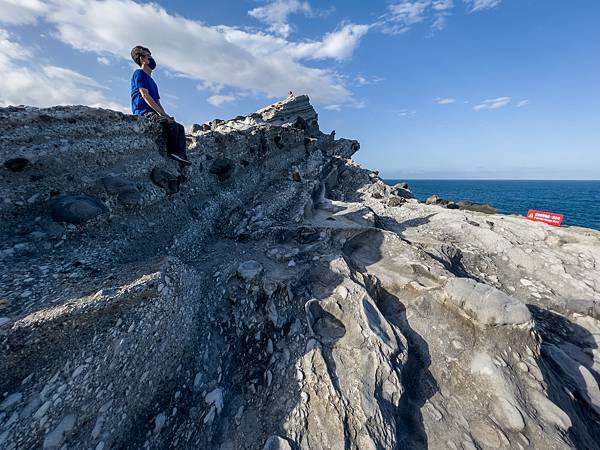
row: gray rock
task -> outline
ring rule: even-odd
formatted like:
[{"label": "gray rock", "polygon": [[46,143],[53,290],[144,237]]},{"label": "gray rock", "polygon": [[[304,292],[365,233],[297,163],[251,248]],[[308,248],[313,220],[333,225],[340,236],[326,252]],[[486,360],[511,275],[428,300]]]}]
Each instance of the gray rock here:
[{"label": "gray rock", "polygon": [[333,343],[345,335],[346,329],[342,322],[332,314],[324,309],[319,301],[315,299],[306,302],[305,309],[309,326],[314,336],[324,343]]},{"label": "gray rock", "polygon": [[76,421],[76,416],[71,414],[63,417],[61,421],[52,432],[48,433],[45,438],[43,444],[43,449],[57,449],[61,447],[65,439],[67,434],[74,428]]},{"label": "gray rock", "polygon": [[63,224],[48,221],[43,227],[43,231],[47,234],[49,238],[54,240],[58,239],[63,236],[65,232],[65,228]]},{"label": "gray rock", "polygon": [[154,167],[150,174],[150,178],[153,183],[157,186],[163,189],[167,194],[171,195],[179,192],[180,188],[181,179],[177,176],[170,173],[158,167]]},{"label": "gray rock", "polygon": [[492,409],[494,415],[498,422],[505,430],[518,432],[523,430],[525,427],[525,423],[522,414],[516,406],[509,402],[506,398],[500,397],[493,402]]},{"label": "gray rock", "polygon": [[287,440],[279,436],[273,435],[268,438],[264,445],[263,450],[292,450],[292,448]]},{"label": "gray rock", "polygon": [[155,417],[155,421],[154,432],[155,433],[157,434],[161,432],[164,427],[166,423],[167,418],[165,414],[161,413]]},{"label": "gray rock", "polygon": [[209,405],[213,405],[216,409],[216,413],[219,414],[222,409],[224,404],[223,393],[223,388],[216,388],[206,394],[205,398],[205,402]]},{"label": "gray rock", "polygon": [[15,405],[21,402],[21,401],[23,397],[22,393],[18,392],[10,395],[6,398],[0,403],[0,411],[4,411],[10,409]]},{"label": "gray rock", "polygon": [[108,209],[98,198],[85,195],[65,195],[54,201],[51,206],[51,216],[54,221],[59,222],[64,222],[72,224],[81,224],[94,218],[99,215],[108,212]]},{"label": "gray rock", "polygon": [[118,194],[135,190],[135,186],[131,182],[124,178],[119,176],[111,175],[102,178],[101,181],[108,194]]},{"label": "gray rock", "polygon": [[468,201],[461,201],[457,203],[461,210],[464,210],[480,212],[487,214],[496,214],[497,212],[496,208],[488,204],[472,202]]},{"label": "gray rock", "polygon": [[406,199],[403,197],[392,197],[388,199],[387,205],[391,207],[395,207],[403,205],[405,202],[406,204]]},{"label": "gray rock", "polygon": [[[163,158],[160,127],[141,118],[89,107],[0,107],[0,162],[19,154],[31,155],[31,176],[0,171],[2,255],[0,315],[11,319],[0,331],[3,396],[21,389],[23,398],[0,413],[0,448],[40,448],[44,445],[65,448],[118,448],[136,445],[147,448],[263,448],[269,435],[272,445],[296,448],[440,448],[547,448],[597,448],[596,413],[599,329],[595,318],[600,290],[598,231],[573,227],[551,228],[519,217],[454,211],[417,202],[403,185],[387,187],[376,173],[349,159],[359,144],[319,132],[316,113],[306,98],[292,97],[238,120],[216,121],[187,137],[189,153],[201,164],[168,173],[176,164]],[[89,227],[63,226],[45,219],[39,200],[65,193],[99,193],[110,197],[111,215]],[[207,170],[220,158],[231,164],[225,184]],[[47,222],[59,228],[55,242],[33,242],[35,230],[48,234]],[[537,325],[532,329],[518,299],[526,300]],[[59,424],[68,414],[80,418],[81,427]],[[147,178],[154,167],[154,182],[174,197],[162,196]],[[252,263],[233,276],[241,261]],[[551,343],[566,355],[547,349]],[[490,285],[515,296],[503,296]]]},{"label": "gray rock", "polygon": [[588,369],[572,358],[559,348],[551,344],[549,344],[544,347],[545,352],[562,372],[565,378],[570,381],[570,385],[575,387],[579,392],[581,397],[587,401],[591,408],[600,416],[600,390],[597,382],[595,378]]},{"label": "gray rock", "polygon": [[213,161],[209,169],[209,173],[216,175],[219,181],[224,181],[231,177],[233,173],[234,165],[232,160],[225,158],[219,158]]},{"label": "gray rock", "polygon": [[140,192],[134,189],[129,191],[121,192],[118,194],[117,198],[120,203],[127,206],[135,206],[140,204],[142,200],[142,196]]},{"label": "gray rock", "polygon": [[445,286],[448,301],[463,312],[468,317],[480,325],[492,326],[507,325],[523,325],[531,322],[532,318],[527,306],[517,300],[490,286],[479,283],[474,280],[466,278],[451,278]]},{"label": "gray rock", "polygon": [[35,241],[40,241],[45,240],[48,236],[46,233],[38,231],[35,231],[29,234],[29,236]]},{"label": "gray rock", "polygon": [[52,404],[52,401],[48,400],[40,406],[34,414],[33,417],[35,419],[40,419],[45,416],[45,415]]},{"label": "gray rock", "polygon": [[237,271],[238,276],[248,283],[256,279],[263,269],[262,265],[258,262],[254,260],[249,260],[239,264]]},{"label": "gray rock", "polygon": [[413,194],[410,190],[408,184],[404,182],[400,183],[398,183],[391,188],[391,193],[394,195],[404,199],[413,199],[415,198]]},{"label": "gray rock", "polygon": [[22,172],[29,163],[29,160],[25,158],[17,157],[19,158],[13,158],[5,161],[4,163],[4,167],[9,170],[15,172]]},{"label": "gray rock", "polygon": [[425,204],[430,205],[434,205],[440,203],[441,199],[436,195],[432,195],[426,199]]}]

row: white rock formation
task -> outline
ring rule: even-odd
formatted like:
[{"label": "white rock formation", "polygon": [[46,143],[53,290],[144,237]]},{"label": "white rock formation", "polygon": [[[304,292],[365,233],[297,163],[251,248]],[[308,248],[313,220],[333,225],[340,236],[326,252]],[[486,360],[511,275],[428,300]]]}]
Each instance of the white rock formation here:
[{"label": "white rock formation", "polygon": [[444,208],[418,203],[404,186],[387,187],[377,175],[350,160],[359,143],[319,132],[316,113],[305,96],[292,97],[247,116],[196,127],[188,139],[192,168],[181,169],[161,155],[163,147],[157,126],[116,112],[79,107],[0,108],[0,235],[1,282],[0,296],[0,449],[41,448],[375,449],[597,448],[600,441],[600,304],[600,232],[579,228],[554,228],[517,217]]}]

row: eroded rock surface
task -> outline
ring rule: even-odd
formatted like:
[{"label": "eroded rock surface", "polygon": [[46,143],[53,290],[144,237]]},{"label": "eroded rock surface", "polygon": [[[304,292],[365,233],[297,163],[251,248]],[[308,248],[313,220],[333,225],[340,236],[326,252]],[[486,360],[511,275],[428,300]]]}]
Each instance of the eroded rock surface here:
[{"label": "eroded rock surface", "polygon": [[600,441],[600,305],[600,232],[578,228],[556,228],[514,217],[419,204],[406,185],[386,186],[375,172],[366,170],[350,159],[359,143],[319,132],[316,114],[306,96],[293,96],[250,115],[195,127],[187,142],[192,166],[186,169],[166,158],[156,125],[115,112],[81,107],[0,108],[1,285],[0,296],[0,448],[388,449],[597,448]]}]

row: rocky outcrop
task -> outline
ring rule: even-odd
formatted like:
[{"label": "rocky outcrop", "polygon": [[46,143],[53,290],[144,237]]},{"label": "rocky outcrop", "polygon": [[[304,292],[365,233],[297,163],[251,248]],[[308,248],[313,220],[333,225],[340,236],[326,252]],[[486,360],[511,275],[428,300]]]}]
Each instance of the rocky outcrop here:
[{"label": "rocky outcrop", "polygon": [[497,212],[496,208],[488,204],[483,203],[479,203],[468,201],[464,201],[454,202],[441,198],[436,195],[432,195],[426,199],[425,203],[428,205],[437,205],[445,207],[449,209],[458,209],[471,211],[480,212],[488,214],[496,214]]},{"label": "rocky outcrop", "polygon": [[600,309],[600,232],[575,228],[556,228],[514,217],[419,204],[405,185],[387,187],[375,172],[366,170],[350,159],[359,143],[319,132],[316,113],[305,96],[292,97],[253,114],[194,128],[188,137],[189,169],[163,157],[164,144],[155,125],[120,113],[82,107],[0,108],[0,195],[2,280],[0,295],[0,448],[206,448],[230,449],[445,448],[595,448],[599,440]]}]

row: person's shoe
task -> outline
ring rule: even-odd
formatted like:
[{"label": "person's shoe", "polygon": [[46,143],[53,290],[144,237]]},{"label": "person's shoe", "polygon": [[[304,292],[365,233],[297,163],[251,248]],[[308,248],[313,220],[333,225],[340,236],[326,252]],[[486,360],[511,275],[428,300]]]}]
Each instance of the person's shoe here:
[{"label": "person's shoe", "polygon": [[191,165],[192,163],[191,161],[186,158],[174,153],[170,154],[167,156],[183,164],[187,165]]}]

